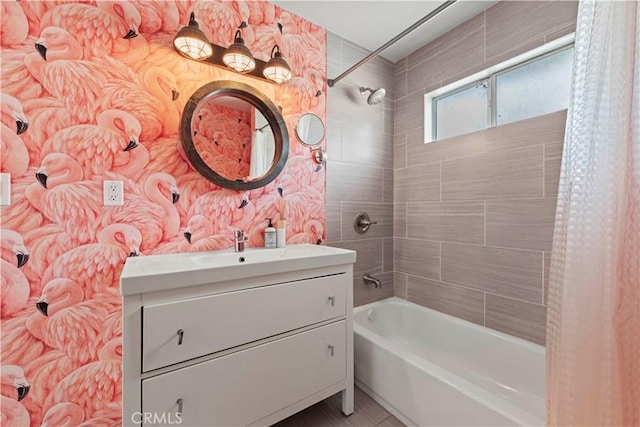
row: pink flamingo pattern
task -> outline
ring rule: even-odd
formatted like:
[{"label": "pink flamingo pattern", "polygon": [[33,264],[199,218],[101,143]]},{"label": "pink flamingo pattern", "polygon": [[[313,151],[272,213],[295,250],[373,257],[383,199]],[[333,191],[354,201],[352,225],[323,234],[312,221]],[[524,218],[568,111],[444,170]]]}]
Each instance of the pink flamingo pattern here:
[{"label": "pink flamingo pattern", "polygon": [[[0,1],[0,172],[11,174],[11,204],[0,208],[1,270],[0,316],[1,418],[3,426],[121,425],[122,305],[117,281],[128,257],[225,249],[233,247],[233,230],[240,228],[249,234],[249,246],[263,246],[264,218],[286,219],[289,243],[323,244],[326,238],[325,171],[312,161],[308,149],[297,141],[294,129],[299,116],[311,112],[326,119],[326,30],[263,0],[148,0]],[[193,91],[213,80],[234,80],[255,87],[280,108],[290,136],[289,158],[281,174],[265,188],[239,192],[218,187],[197,173],[187,161],[179,136],[181,113]],[[243,38],[256,57],[266,61],[276,42],[295,73],[292,82],[279,86],[221,68],[185,59],[174,51],[172,41],[176,32],[187,23],[191,11],[212,42],[225,47],[232,42],[236,28],[244,21]],[[255,122],[251,113],[202,103],[193,121],[194,141],[212,167],[231,179],[247,177]],[[104,206],[102,199],[103,180],[124,181],[124,206]]]}]

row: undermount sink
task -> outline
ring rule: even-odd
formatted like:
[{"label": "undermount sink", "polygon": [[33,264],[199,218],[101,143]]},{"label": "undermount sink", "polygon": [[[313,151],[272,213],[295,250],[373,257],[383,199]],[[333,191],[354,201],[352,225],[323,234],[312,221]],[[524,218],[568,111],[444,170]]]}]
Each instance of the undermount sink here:
[{"label": "undermount sink", "polygon": [[307,244],[300,244],[275,249],[249,248],[242,252],[235,252],[231,249],[205,252],[154,255],[128,258],[121,275],[121,291],[123,295],[128,295],[157,290],[169,289],[246,278],[259,274],[263,275],[314,268],[319,268],[329,265],[334,265],[338,262],[348,264],[355,263],[356,254],[354,251],[331,247]]}]

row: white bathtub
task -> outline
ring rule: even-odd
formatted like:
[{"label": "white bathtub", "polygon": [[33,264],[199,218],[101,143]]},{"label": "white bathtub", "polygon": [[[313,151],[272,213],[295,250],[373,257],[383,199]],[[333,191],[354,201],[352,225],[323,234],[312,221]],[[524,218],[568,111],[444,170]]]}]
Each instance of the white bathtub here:
[{"label": "white bathtub", "polygon": [[354,308],[355,383],[405,424],[424,426],[544,426],[545,404],[545,348],[538,345],[396,298],[389,299]]}]

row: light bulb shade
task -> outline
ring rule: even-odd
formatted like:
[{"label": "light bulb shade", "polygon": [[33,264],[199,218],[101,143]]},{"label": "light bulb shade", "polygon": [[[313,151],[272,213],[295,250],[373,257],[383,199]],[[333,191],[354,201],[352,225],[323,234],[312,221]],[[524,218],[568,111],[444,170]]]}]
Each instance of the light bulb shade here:
[{"label": "light bulb shade", "polygon": [[227,48],[222,58],[223,61],[227,66],[240,73],[247,73],[252,71],[256,68],[256,63],[251,52],[246,46],[243,39],[240,36],[240,32],[238,29],[234,39],[234,43]]},{"label": "light bulb shade", "polygon": [[177,51],[184,56],[197,60],[203,60],[212,56],[213,52],[213,48],[204,33],[200,30],[193,13],[191,13],[188,26],[182,28],[178,33],[174,39],[174,46]]},{"label": "light bulb shade", "polygon": [[273,47],[271,59],[266,64],[263,70],[263,73],[266,78],[278,84],[281,84],[291,79],[292,75],[291,69],[286,61],[282,56],[277,45]]}]

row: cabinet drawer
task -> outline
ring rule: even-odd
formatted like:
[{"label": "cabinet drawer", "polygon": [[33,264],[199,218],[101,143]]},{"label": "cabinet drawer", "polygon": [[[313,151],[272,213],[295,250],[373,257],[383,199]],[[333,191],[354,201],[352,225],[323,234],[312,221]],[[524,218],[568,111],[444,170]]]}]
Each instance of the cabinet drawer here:
[{"label": "cabinet drawer", "polygon": [[143,307],[142,367],[145,372],[271,336],[322,321],[345,315],[347,277],[346,273],[274,285]]},{"label": "cabinet drawer", "polygon": [[182,400],[181,424],[189,426],[240,426],[255,422],[268,415],[346,378],[346,322],[342,320],[331,324],[185,368],[144,380],[142,384],[142,411],[174,419],[178,410],[178,399]]}]

